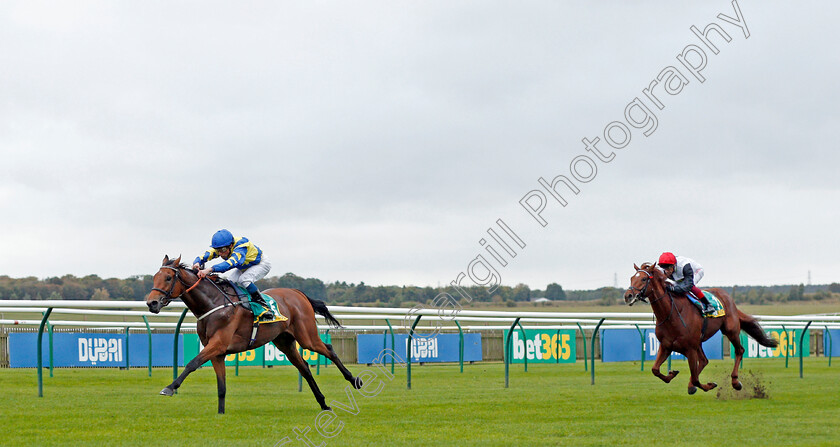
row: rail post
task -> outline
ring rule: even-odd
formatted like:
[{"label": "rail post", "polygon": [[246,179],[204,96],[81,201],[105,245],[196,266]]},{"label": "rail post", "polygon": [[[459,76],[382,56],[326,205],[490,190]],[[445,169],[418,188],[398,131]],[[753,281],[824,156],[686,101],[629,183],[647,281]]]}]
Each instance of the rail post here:
[{"label": "rail post", "polygon": [[646,351],[645,346],[645,340],[643,332],[641,330],[638,325],[634,325],[639,333],[640,337],[641,345],[641,371],[644,371],[645,351]]},{"label": "rail post", "polygon": [[44,314],[40,323],[37,341],[37,368],[38,390],[38,396],[43,398],[43,384],[42,361],[42,347],[43,331],[46,323],[53,309],[51,306]]},{"label": "rail post", "polygon": [[585,333],[580,323],[577,323],[583,342],[583,346],[584,362],[585,371],[588,371],[588,365],[586,349],[586,338]]},{"label": "rail post", "polygon": [[152,335],[150,326],[147,317],[143,314],[142,318],[144,321],[146,326],[148,337],[148,376],[151,377],[152,375]]},{"label": "rail post", "polygon": [[598,334],[598,331],[600,327],[605,320],[605,318],[601,318],[599,322],[596,326],[594,330],[593,335],[590,346],[591,348],[591,366],[590,370],[591,374],[591,384],[594,385],[595,383],[595,370],[594,365],[595,355],[594,350],[595,352],[595,339]]},{"label": "rail post", "polygon": [[182,324],[189,309],[185,308],[182,312],[178,321],[176,327],[174,335],[173,354],[173,381],[177,379],[178,371],[178,359],[179,337]]},{"label": "rail post", "polygon": [[831,366],[832,352],[832,342],[833,344],[831,333],[827,325],[825,327],[826,331],[827,336],[828,334],[828,347],[827,351],[829,360],[828,363],[829,368]]},{"label": "rail post", "polygon": [[[299,371],[299,374],[298,381],[299,387],[298,391],[302,393],[302,375]],[[301,358],[303,358],[302,353],[303,349],[301,345],[297,343],[298,347],[298,351]],[[308,361],[304,360],[304,363],[308,369],[309,366]],[[237,357],[237,370],[238,368],[238,355]]]},{"label": "rail post", "polygon": [[[385,319],[386,324],[387,323],[391,337],[391,350],[395,352],[395,338],[392,326],[389,320],[390,319]],[[391,373],[393,376],[394,372],[394,359],[392,355],[391,357]]]},{"label": "rail post", "polygon": [[809,327],[812,323],[810,320],[802,331],[802,335],[799,342],[799,354],[800,374],[800,378],[803,378],[803,345],[806,333]]},{"label": "rail post", "polygon": [[[330,329],[326,329],[325,332],[325,336],[330,338],[330,344],[332,344],[332,341],[330,335]],[[324,360],[324,367],[327,368],[330,362],[330,360],[326,358]]]},{"label": "rail post", "polygon": [[[519,327],[523,337],[523,342],[525,345],[527,347],[527,339],[527,335],[524,329],[518,319],[517,320],[517,324]],[[528,369],[527,348],[526,349],[524,356],[523,354],[524,366],[524,371],[527,373]]]},{"label": "rail post", "polygon": [[407,389],[411,390],[411,370],[412,344],[413,336],[417,325],[422,317],[422,315],[418,315],[413,324],[408,335],[407,346]]},{"label": "rail post", "polygon": [[781,325],[785,335],[785,344],[786,342],[785,351],[785,368],[788,368],[789,362],[789,353],[791,345],[790,336],[790,335],[786,328],[784,324]]},{"label": "rail post", "polygon": [[48,335],[49,353],[49,377],[53,377],[54,358],[53,343],[53,325],[47,322]]},{"label": "rail post", "polygon": [[520,318],[521,317],[517,317],[514,321],[510,327],[506,340],[505,345],[505,353],[504,357],[505,361],[505,388],[509,388],[509,366],[511,362],[511,358],[512,354],[510,349],[511,343],[512,334],[514,331],[517,324],[519,324]]},{"label": "rail post", "polygon": [[[459,331],[459,353],[460,373],[463,373],[464,365],[464,335],[461,326],[457,320],[453,320],[457,326]],[[392,360],[393,363],[393,357]]]},{"label": "rail post", "polygon": [[129,357],[130,359],[129,342],[129,328],[127,325],[125,328],[125,365],[126,371],[128,371],[130,367],[130,362]]}]

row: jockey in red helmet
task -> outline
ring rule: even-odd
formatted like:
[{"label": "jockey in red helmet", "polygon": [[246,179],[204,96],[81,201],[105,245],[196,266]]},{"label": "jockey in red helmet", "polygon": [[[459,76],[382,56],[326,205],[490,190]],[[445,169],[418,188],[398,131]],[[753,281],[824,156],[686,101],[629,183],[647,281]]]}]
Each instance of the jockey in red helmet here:
[{"label": "jockey in red helmet", "polygon": [[690,291],[701,301],[704,307],[703,313],[713,313],[715,309],[711,305],[703,293],[696,285],[703,277],[704,271],[701,265],[688,257],[676,256],[668,251],[661,254],[658,263],[664,270],[667,277],[675,282],[673,283],[669,282],[666,287],[669,292],[676,294],[685,294]]},{"label": "jockey in red helmet", "polygon": [[[269,272],[271,265],[265,258],[261,249],[244,237],[236,238],[226,228],[216,232],[211,239],[211,249],[205,252],[203,256],[197,257],[194,261],[193,267],[199,271],[198,276],[202,278],[211,273],[219,273],[234,270],[228,275],[228,279],[244,288],[250,295],[252,300],[264,306],[267,311],[266,315],[269,319],[273,319],[273,313],[261,295],[255,283]],[[221,258],[225,261],[206,268],[205,263],[217,257]]]}]

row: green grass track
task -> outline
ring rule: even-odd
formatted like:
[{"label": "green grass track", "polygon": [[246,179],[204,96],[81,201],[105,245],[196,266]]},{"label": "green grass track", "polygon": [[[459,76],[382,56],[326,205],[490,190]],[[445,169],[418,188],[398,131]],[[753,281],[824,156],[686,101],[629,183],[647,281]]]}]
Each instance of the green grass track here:
[{"label": "green grass track", "polygon": [[[174,398],[156,395],[171,379],[171,369],[155,369],[150,379],[146,369],[56,369],[54,378],[44,373],[44,398],[38,398],[36,374],[33,369],[0,369],[0,445],[172,445],[226,445],[277,446],[288,436],[287,447],[308,445],[297,438],[294,428],[308,432],[312,445],[335,446],[413,445],[417,446],[674,445],[736,445],[741,446],[838,445],[840,438],[840,363],[828,368],[826,358],[808,358],[804,364],[804,378],[800,378],[798,359],[785,368],[783,359],[748,359],[742,374],[746,389],[736,395],[729,386],[730,359],[712,361],[701,378],[719,383],[724,393],[698,391],[693,397],[686,393],[688,370],[683,360],[672,365],[682,373],[667,386],[635,362],[604,364],[596,361],[596,383],[593,387],[582,363],[561,365],[530,365],[527,374],[521,364],[511,366],[510,388],[504,389],[504,364],[492,363],[466,365],[462,375],[457,365],[412,365],[412,390],[406,390],[406,368],[398,366],[394,380],[384,380],[379,394],[366,397],[353,390],[354,406],[345,391],[346,383],[334,367],[323,369],[316,378],[330,405],[334,400],[354,410],[346,411],[332,403],[335,419],[322,416],[324,438],[315,427],[319,409],[307,387],[299,394],[296,370],[290,368],[242,368],[238,377],[228,368],[227,415],[216,415],[216,382],[212,368],[204,368],[191,375]],[[740,399],[753,394],[754,385],[765,388],[769,398]],[[378,368],[351,364],[354,374]]]}]

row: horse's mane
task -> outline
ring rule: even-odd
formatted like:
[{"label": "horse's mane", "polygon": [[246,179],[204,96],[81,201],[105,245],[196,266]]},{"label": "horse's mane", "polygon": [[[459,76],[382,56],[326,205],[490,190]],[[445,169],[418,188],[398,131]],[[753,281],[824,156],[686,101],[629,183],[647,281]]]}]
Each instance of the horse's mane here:
[{"label": "horse's mane", "polygon": [[[230,290],[234,290],[232,282],[228,279],[216,274],[212,274],[207,277],[209,279],[219,286],[223,288],[229,288]],[[198,274],[198,270],[193,269],[192,265],[187,263],[181,263],[177,265],[174,264],[174,259],[164,265],[180,268],[179,269],[185,270],[194,274]]]},{"label": "horse's mane", "polygon": [[645,270],[651,270],[652,267],[664,274],[664,270],[661,266],[656,263],[644,262],[640,267],[640,269]]}]

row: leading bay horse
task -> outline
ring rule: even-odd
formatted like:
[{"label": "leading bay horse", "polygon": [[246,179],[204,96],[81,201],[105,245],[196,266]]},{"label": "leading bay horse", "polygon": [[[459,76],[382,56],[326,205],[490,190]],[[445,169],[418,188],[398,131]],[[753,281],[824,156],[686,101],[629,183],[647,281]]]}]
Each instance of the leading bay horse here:
[{"label": "leading bay horse", "polygon": [[672,296],[665,287],[665,272],[655,264],[644,263],[641,268],[634,265],[636,272],[631,278],[631,285],[624,294],[625,302],[631,306],[636,301],[649,299],[656,321],[655,334],[660,343],[656,359],[652,368],[652,373],[668,384],[680,371],[669,371],[667,376],[660,372],[660,365],[675,351],[686,356],[690,368],[691,376],[688,386],[688,394],[694,394],[699,386],[705,393],[718,385],[713,382],[702,384],[699,380],[699,375],[708,363],[708,360],[700,344],[720,330],[732,343],[735,353],[735,362],[731,377],[732,388],[741,390],[742,385],[738,378],[738,372],[744,351],[740,341],[740,333],[742,329],[760,344],[767,347],[776,347],[779,342],[767,336],[755,318],[738,310],[730,296],[721,289],[707,289],[722,302],[726,315],[718,318],[704,318],[697,307],[691,303],[684,295]]},{"label": "leading bay horse", "polygon": [[331,325],[340,326],[323,302],[310,298],[298,289],[278,288],[269,289],[262,292],[276,299],[278,309],[288,320],[279,322],[260,324],[254,342],[250,344],[253,327],[253,316],[246,301],[240,301],[237,295],[229,285],[218,285],[210,279],[199,279],[195,271],[180,263],[180,257],[171,260],[165,255],[162,265],[153,278],[153,288],[145,300],[150,312],[157,314],[174,299],[181,299],[197,318],[197,334],[204,347],[197,356],[188,363],[180,375],[159,393],[171,397],[188,375],[209,360],[212,364],[217,377],[218,413],[224,414],[226,389],[224,360],[226,355],[246,351],[272,342],[281,350],[306,380],[322,410],[330,410],[307,365],[295,347],[295,340],[305,349],[321,354],[333,362],[347,380],[358,390],[362,385],[362,381],[351,374],[338,357],[330,344],[323,343],[319,336],[314,313],[322,315]]}]

